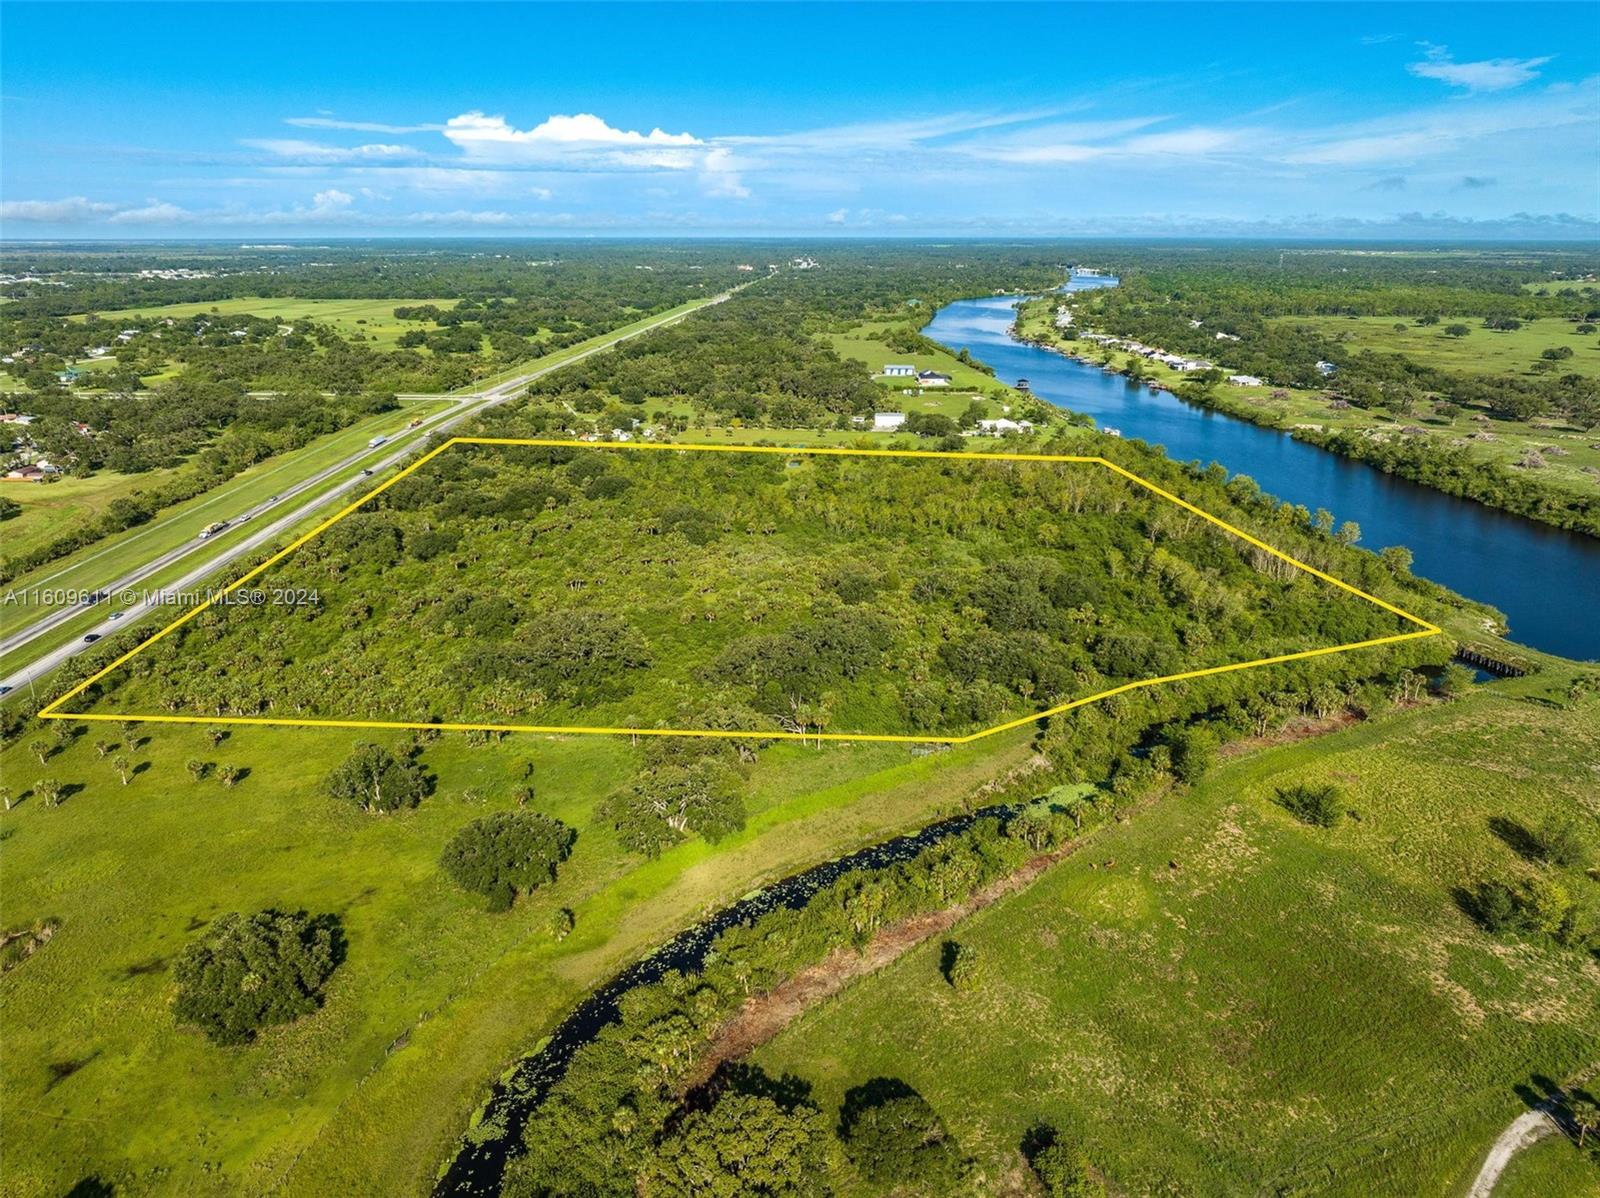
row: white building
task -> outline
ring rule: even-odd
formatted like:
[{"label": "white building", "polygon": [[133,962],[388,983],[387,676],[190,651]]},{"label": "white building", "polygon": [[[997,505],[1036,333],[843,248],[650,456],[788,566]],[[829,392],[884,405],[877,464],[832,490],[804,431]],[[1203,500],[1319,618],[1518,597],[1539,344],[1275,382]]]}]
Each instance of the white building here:
[{"label": "white building", "polygon": [[1324,361],[1317,361],[1314,368],[1322,375],[1326,377],[1335,373],[1337,369],[1336,365],[1330,362]]},{"label": "white building", "polygon": [[1234,374],[1228,376],[1227,381],[1231,384],[1238,386],[1263,386],[1263,380],[1255,376],[1244,374]]},{"label": "white building", "polygon": [[873,431],[893,431],[902,427],[906,419],[905,413],[899,412],[873,412]]},{"label": "white building", "polygon": [[887,377],[912,377],[917,373],[913,365],[897,364],[889,364],[884,366],[882,374]]},{"label": "white building", "polygon": [[952,378],[948,375],[933,371],[920,371],[916,376],[919,383],[925,387],[944,387],[950,385]]},{"label": "white building", "polygon": [[1025,420],[1021,421],[1001,418],[997,419],[986,419],[978,421],[977,427],[981,433],[985,435],[1000,436],[1010,432],[1023,433],[1031,432],[1035,426],[1030,422]]}]

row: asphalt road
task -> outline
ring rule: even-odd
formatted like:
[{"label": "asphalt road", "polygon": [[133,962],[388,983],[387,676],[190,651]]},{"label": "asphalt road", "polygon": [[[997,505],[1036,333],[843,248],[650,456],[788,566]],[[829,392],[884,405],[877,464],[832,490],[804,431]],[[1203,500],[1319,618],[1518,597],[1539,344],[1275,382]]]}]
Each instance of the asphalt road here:
[{"label": "asphalt road", "polygon": [[[119,607],[115,618],[110,614],[74,639],[0,675],[0,695],[31,684],[92,645],[91,641],[121,630],[159,610],[173,619],[191,604],[171,602],[166,596],[198,590],[206,579],[226,565],[273,542],[321,510],[373,484],[356,467],[374,451],[368,446],[232,519],[233,525],[275,514],[244,537],[220,547],[209,541],[191,540],[94,589],[107,595],[106,607],[114,606],[123,592],[133,592],[135,601]],[[530,382],[624,341],[681,320],[699,310],[699,306],[610,339],[562,361],[500,382],[477,393],[427,397],[456,400],[454,405],[393,437],[397,450],[363,468],[375,476],[408,459],[426,436],[446,432],[471,416],[510,399]],[[12,652],[83,614],[84,605],[61,607],[0,640],[0,652]],[[194,567],[155,590],[140,587],[173,564],[195,557]],[[320,492],[319,485],[345,472],[350,476]],[[712,298],[700,308],[725,301],[732,292]],[[304,502],[293,506],[293,500],[309,491],[316,492]]]}]

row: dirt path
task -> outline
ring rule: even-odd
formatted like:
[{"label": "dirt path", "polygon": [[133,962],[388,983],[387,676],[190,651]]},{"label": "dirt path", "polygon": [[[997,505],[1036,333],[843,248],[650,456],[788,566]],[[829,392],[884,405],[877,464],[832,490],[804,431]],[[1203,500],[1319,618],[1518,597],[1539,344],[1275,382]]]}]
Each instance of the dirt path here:
[{"label": "dirt path", "polygon": [[852,981],[881,969],[913,948],[946,931],[966,917],[1029,885],[1050,867],[1073,853],[1084,841],[1078,839],[1050,853],[1041,854],[960,904],[932,913],[911,917],[880,930],[862,950],[836,949],[822,961],[795,974],[770,991],[751,996],[714,1034],[712,1041],[684,1086],[685,1094],[707,1083],[724,1063],[736,1062],[774,1038],[807,1009],[836,995]]},{"label": "dirt path", "polygon": [[1552,1103],[1547,1102],[1519,1116],[1501,1134],[1492,1146],[1477,1177],[1468,1193],[1467,1198],[1489,1198],[1504,1170],[1515,1153],[1550,1135],[1557,1134],[1559,1129],[1551,1115]]}]

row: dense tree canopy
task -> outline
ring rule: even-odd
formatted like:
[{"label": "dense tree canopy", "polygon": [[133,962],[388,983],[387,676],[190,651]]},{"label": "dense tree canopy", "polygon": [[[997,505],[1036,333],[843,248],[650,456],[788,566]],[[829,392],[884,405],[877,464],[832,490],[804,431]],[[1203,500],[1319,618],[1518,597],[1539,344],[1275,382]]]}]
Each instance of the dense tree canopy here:
[{"label": "dense tree canopy", "polygon": [[198,940],[190,945],[173,964],[173,976],[178,988],[174,1012],[179,1022],[198,1026],[213,1041],[227,1046],[252,1041],[260,1028],[291,1021],[318,1009],[323,986],[342,958],[343,942],[338,920],[331,916],[312,917],[303,912],[291,914],[269,910],[247,915],[232,913],[218,917]]}]

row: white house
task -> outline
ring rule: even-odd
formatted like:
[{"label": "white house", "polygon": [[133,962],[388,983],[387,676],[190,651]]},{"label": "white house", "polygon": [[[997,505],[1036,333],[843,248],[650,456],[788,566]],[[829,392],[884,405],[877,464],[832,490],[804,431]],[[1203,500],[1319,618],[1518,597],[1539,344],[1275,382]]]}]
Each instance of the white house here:
[{"label": "white house", "polygon": [[1331,362],[1323,361],[1317,361],[1314,368],[1322,375],[1326,377],[1334,374],[1337,370],[1337,366]]},{"label": "white house", "polygon": [[1263,386],[1263,380],[1255,376],[1244,374],[1234,374],[1228,376],[1227,380],[1230,384],[1238,386]]},{"label": "white house", "polygon": [[952,378],[948,375],[933,371],[920,371],[916,376],[920,385],[927,387],[942,387],[950,385]]},{"label": "white house", "polygon": [[887,377],[912,377],[917,373],[913,365],[895,364],[890,364],[883,367],[882,374]]},{"label": "white house", "polygon": [[999,436],[1012,432],[1022,433],[1031,432],[1035,426],[1030,422],[1025,420],[1021,421],[1000,418],[979,420],[977,426],[981,433],[988,435]]},{"label": "white house", "polygon": [[873,412],[873,431],[892,431],[902,427],[906,419],[905,413],[899,412]]}]

